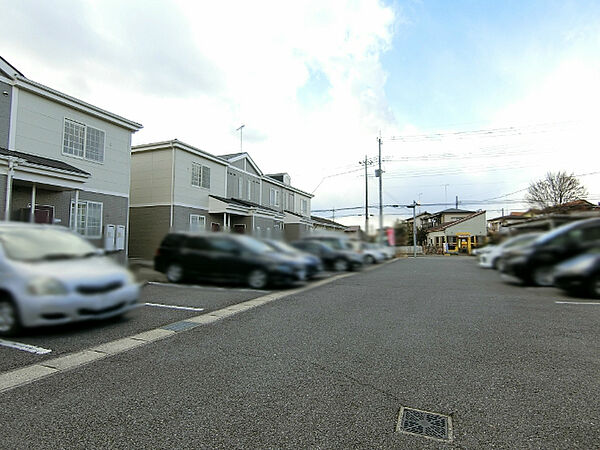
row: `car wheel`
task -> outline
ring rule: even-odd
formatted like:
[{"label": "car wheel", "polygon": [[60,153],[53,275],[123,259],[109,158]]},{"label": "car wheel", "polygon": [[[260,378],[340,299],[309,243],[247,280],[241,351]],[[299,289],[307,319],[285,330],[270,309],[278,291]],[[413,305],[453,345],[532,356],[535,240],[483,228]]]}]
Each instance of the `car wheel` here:
[{"label": "car wheel", "polygon": [[334,270],[340,272],[347,271],[349,267],[349,265],[347,261],[343,259],[337,259],[334,264]]},{"label": "car wheel", "polygon": [[503,272],[505,271],[505,267],[506,265],[504,260],[500,258],[498,258],[494,261],[494,265],[495,269],[501,272]]},{"label": "car wheel", "polygon": [[596,275],[591,281],[589,287],[589,292],[591,296],[596,298],[600,298],[600,275]]},{"label": "car wheel", "polygon": [[178,283],[182,281],[183,280],[183,276],[184,274],[182,266],[178,264],[171,264],[167,267],[166,276],[168,280],[168,281],[174,283]]},{"label": "car wheel", "polygon": [[365,256],[364,261],[365,265],[375,264],[375,261],[373,257],[374,256],[369,255]]},{"label": "car wheel", "polygon": [[551,286],[554,284],[553,275],[553,270],[552,266],[542,266],[537,268],[533,271],[532,278],[535,285],[540,286]]},{"label": "car wheel", "polygon": [[268,281],[268,276],[265,271],[258,269],[254,269],[256,270],[251,271],[248,276],[247,283],[251,288],[258,289],[262,289],[267,285]]},{"label": "car wheel", "polygon": [[10,336],[14,335],[18,331],[20,327],[20,323],[17,310],[15,305],[10,299],[6,298],[0,298],[0,336]]}]

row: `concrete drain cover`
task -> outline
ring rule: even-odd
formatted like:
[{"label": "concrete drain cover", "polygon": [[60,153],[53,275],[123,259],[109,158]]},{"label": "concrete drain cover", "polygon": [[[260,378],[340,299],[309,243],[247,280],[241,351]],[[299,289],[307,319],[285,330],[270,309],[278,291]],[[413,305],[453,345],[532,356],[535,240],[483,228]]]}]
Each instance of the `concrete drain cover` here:
[{"label": "concrete drain cover", "polygon": [[396,431],[439,440],[448,441],[452,441],[452,425],[451,418],[448,416],[426,411],[402,407],[400,412]]}]

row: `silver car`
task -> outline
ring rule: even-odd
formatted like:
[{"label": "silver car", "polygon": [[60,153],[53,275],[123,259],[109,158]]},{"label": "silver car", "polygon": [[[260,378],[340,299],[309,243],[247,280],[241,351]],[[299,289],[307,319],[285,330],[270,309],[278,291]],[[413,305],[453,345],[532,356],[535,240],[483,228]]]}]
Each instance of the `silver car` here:
[{"label": "silver car", "polygon": [[140,285],[136,283],[132,274],[83,238],[63,227],[22,223],[2,223],[0,227],[0,335],[12,335],[22,327],[29,327],[62,324],[75,321],[106,318],[122,314],[136,306],[140,292]]}]

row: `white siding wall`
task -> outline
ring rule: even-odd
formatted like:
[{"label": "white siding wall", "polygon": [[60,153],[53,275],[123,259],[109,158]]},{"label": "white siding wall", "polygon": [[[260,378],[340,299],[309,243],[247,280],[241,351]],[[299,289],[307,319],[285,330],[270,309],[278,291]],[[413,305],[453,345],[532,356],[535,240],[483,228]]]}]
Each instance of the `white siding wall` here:
[{"label": "white siding wall", "polygon": [[[97,190],[107,193],[128,194],[130,185],[130,162],[131,132],[125,129],[84,113],[20,89],[18,99],[17,115],[15,135],[15,151],[33,154],[63,161],[91,174],[90,178],[85,184],[85,188]],[[104,163],[99,163],[94,162],[62,154],[64,118],[69,118],[101,130],[105,132]]]},{"label": "white siding wall", "polygon": [[[187,205],[191,205],[201,208],[208,208],[208,200],[209,194],[224,197],[226,196],[225,188],[226,166],[216,163],[197,155],[184,151],[176,149],[175,158],[175,203]],[[210,167],[210,189],[194,186],[191,183],[191,178],[192,162],[198,163],[204,166]]]},{"label": "white siding wall", "polygon": [[453,236],[457,233],[469,233],[472,235],[481,235],[485,236],[487,233],[487,223],[485,214],[481,214],[457,225],[448,227],[445,231],[447,236]]},{"label": "white siding wall", "polygon": [[155,203],[169,203],[171,199],[171,185],[172,171],[171,167],[172,157],[172,149],[161,150],[133,153],[132,155],[130,203],[133,205],[141,205]]}]

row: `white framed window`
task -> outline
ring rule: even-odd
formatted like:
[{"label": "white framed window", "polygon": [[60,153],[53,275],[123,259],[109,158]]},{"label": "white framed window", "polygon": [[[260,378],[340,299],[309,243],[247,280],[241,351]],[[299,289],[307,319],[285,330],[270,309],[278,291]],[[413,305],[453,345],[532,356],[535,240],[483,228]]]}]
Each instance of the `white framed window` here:
[{"label": "white framed window", "polygon": [[288,196],[288,210],[292,211],[290,212],[295,212],[295,197],[293,193],[289,193]]},{"label": "white framed window", "polygon": [[243,180],[240,176],[238,179],[238,198],[243,198]]},{"label": "white framed window", "polygon": [[306,214],[308,211],[308,200],[304,199],[301,199],[301,212],[302,214]]},{"label": "white framed window", "polygon": [[191,173],[191,182],[192,186],[200,187],[205,188],[210,188],[210,168],[202,165],[198,163],[192,162]]},{"label": "white framed window", "polygon": [[83,201],[79,201],[77,205],[77,209],[75,209],[75,202],[71,201],[70,218],[70,227],[75,230],[79,234],[88,238],[102,238],[102,233],[103,202]]},{"label": "white framed window", "polygon": [[86,130],[86,136],[85,159],[86,159],[98,162],[104,162],[104,149],[105,133],[102,131],[88,126]]},{"label": "white framed window", "polygon": [[63,154],[85,159],[96,162],[104,163],[105,136],[105,132],[101,130],[94,128],[67,118],[64,118],[63,146]]},{"label": "white framed window", "polygon": [[65,118],[64,126],[63,143],[63,153],[79,157],[84,157],[85,128],[85,125]]},{"label": "white framed window", "polygon": [[251,201],[252,199],[252,182],[251,180],[247,180],[247,199]]},{"label": "white framed window", "polygon": [[189,219],[189,231],[194,232],[204,231],[206,226],[206,219],[204,216],[196,214],[190,214]]},{"label": "white framed window", "polygon": [[280,204],[280,191],[276,189],[272,188],[270,190],[270,205],[273,206],[279,206]]}]

